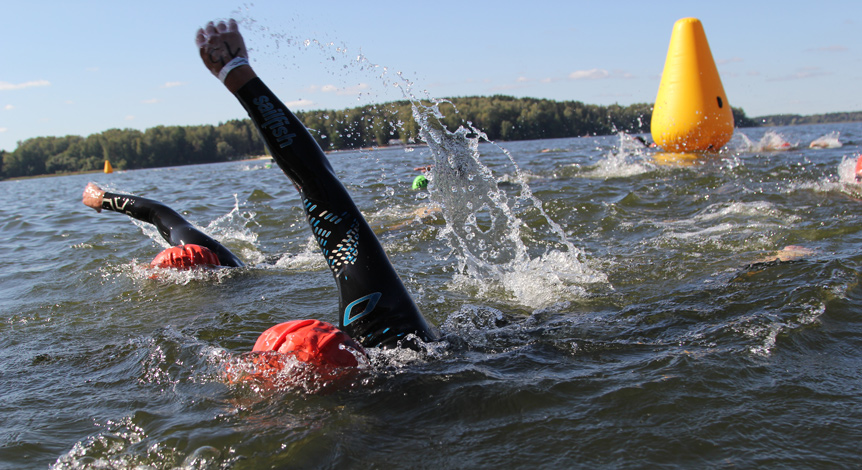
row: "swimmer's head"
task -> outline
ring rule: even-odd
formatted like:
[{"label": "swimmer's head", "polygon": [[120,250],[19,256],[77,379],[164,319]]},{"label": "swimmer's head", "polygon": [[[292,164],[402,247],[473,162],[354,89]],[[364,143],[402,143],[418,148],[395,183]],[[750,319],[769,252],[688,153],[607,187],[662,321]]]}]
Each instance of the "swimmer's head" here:
[{"label": "swimmer's head", "polygon": [[412,185],[412,189],[416,190],[419,189],[423,189],[427,187],[428,183],[428,182],[427,178],[423,175],[419,175],[414,178]]},{"label": "swimmer's head", "polygon": [[199,245],[187,244],[172,247],[165,250],[155,257],[150,264],[153,268],[173,268],[182,270],[186,270],[198,267],[210,267],[220,265],[217,255],[209,249]]},{"label": "swimmer's head", "polygon": [[253,352],[259,352],[272,351],[280,353],[293,355],[298,361],[325,368],[348,368],[358,366],[357,354],[361,357],[366,356],[366,352],[362,346],[348,335],[327,322],[316,320],[308,319],[290,321],[273,326],[261,334],[254,346]]},{"label": "swimmer's head", "polygon": [[857,160],[855,170],[855,176],[856,182],[862,182],[862,154],[858,154],[860,155],[857,155]]}]

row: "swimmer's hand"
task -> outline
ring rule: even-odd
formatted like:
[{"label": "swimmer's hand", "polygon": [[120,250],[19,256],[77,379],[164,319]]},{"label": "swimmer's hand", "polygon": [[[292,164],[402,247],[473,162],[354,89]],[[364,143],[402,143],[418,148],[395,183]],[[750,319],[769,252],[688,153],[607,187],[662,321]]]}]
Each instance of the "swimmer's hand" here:
[{"label": "swimmer's hand", "polygon": [[101,206],[105,191],[95,184],[91,182],[84,188],[82,199],[83,204],[94,209],[100,213],[102,209]]},{"label": "swimmer's hand", "polygon": [[784,262],[795,261],[815,254],[814,250],[803,246],[795,245],[789,245],[771,255],[758,260],[753,264],[773,262]]},{"label": "swimmer's hand", "polygon": [[[248,63],[248,52],[242,36],[239,32],[237,22],[231,18],[227,23],[221,20],[217,23],[209,22],[205,28],[201,28],[197,31],[196,42],[201,57],[208,70],[223,81],[230,91],[235,92],[243,85],[256,76]],[[227,65],[228,69],[223,70]]]}]

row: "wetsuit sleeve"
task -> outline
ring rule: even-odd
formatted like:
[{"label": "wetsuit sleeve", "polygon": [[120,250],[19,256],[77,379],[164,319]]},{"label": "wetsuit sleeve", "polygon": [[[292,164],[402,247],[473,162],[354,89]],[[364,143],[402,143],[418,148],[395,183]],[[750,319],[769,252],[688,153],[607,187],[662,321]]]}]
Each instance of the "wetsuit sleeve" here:
[{"label": "wetsuit sleeve", "polygon": [[378,240],[342,184],[337,178],[327,158],[305,127],[259,78],[255,78],[235,93],[257,127],[277,163],[294,184],[300,194],[304,210],[314,236],[336,281],[340,299],[339,323],[342,330],[366,346],[392,346],[407,334],[413,333],[425,341],[435,340],[438,335],[421,314],[395,270]]},{"label": "wetsuit sleeve", "polygon": [[217,254],[221,266],[239,267],[244,266],[241,260],[221,244],[196,228],[173,209],[157,201],[129,195],[105,192],[102,202],[102,209],[122,213],[139,220],[155,225],[163,238],[173,246],[185,244],[194,244],[206,247]]}]

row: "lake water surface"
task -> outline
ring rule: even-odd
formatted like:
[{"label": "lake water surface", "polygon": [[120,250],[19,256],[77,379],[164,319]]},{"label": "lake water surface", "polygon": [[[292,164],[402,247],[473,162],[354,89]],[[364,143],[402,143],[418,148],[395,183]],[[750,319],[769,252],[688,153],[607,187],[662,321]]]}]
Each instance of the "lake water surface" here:
[{"label": "lake water surface", "polygon": [[[477,145],[453,151],[464,172],[455,179],[440,168],[427,192],[410,190],[415,166],[442,161],[428,146],[331,153],[330,160],[379,236],[420,308],[445,337],[421,351],[372,351],[372,367],[353,383],[334,391],[299,385],[272,390],[229,382],[226,372],[270,325],[292,319],[317,318],[337,323],[337,287],[311,239],[296,191],[277,167],[268,168],[266,160],[0,182],[0,320],[0,468],[840,468],[858,467],[862,435],[862,204],[851,174],[862,143],[862,123],[738,130],[725,152],[710,156],[671,156],[640,148],[626,135]],[[162,200],[245,258],[249,267],[152,279],[144,265],[164,247],[154,230],[117,213],[98,213],[80,204],[82,189],[91,180],[109,189]],[[756,264],[790,244],[802,247],[793,261]],[[809,149],[809,142],[830,134],[843,145]],[[443,206],[442,214],[419,221],[414,210]],[[791,143],[790,149],[773,150],[775,138]]]}]

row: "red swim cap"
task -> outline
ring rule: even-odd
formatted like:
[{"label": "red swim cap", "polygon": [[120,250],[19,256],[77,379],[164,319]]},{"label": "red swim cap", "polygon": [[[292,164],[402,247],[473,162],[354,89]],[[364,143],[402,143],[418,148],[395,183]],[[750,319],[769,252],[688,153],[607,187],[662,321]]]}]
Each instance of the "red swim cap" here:
[{"label": "red swim cap", "polygon": [[309,319],[305,320],[296,320],[275,325],[262,333],[254,345],[253,352],[274,351],[284,354],[292,354],[299,360],[316,366],[341,368],[359,366],[358,360],[350,350],[358,352],[365,356],[365,351],[361,345],[345,333],[328,323],[317,320]]},{"label": "red swim cap", "polygon": [[862,154],[857,155],[857,161],[855,169],[855,174],[857,182],[858,181],[862,180]]},{"label": "red swim cap", "polygon": [[216,266],[220,265],[217,255],[209,249],[199,245],[187,244],[172,247],[165,250],[155,257],[151,263],[151,267],[166,268],[174,268],[182,270],[186,270],[198,266]]}]

